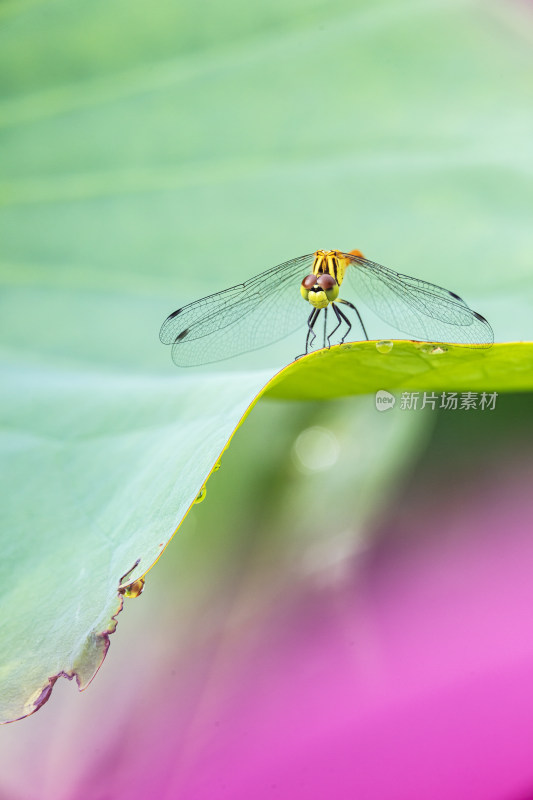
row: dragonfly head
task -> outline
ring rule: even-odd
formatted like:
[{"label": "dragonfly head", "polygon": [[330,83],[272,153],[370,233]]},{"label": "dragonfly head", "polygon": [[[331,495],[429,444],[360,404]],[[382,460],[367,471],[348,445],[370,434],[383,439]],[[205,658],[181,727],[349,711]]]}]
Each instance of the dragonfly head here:
[{"label": "dragonfly head", "polygon": [[316,275],[312,273],[305,277],[302,282],[300,289],[302,297],[310,303],[315,308],[320,309],[325,308],[338,297],[339,291],[339,285],[333,276],[327,273]]}]

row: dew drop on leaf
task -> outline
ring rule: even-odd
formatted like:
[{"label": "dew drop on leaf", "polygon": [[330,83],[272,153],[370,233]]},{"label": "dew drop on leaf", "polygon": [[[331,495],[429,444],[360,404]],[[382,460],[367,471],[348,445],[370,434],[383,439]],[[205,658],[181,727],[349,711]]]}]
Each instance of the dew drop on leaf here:
[{"label": "dew drop on leaf", "polygon": [[205,484],[200,490],[195,500],[194,499],[194,504],[202,503],[206,496],[207,492],[207,490]]},{"label": "dew drop on leaf", "polygon": [[381,340],[376,342],[376,349],[381,353],[389,353],[393,348],[393,342],[388,340]]}]

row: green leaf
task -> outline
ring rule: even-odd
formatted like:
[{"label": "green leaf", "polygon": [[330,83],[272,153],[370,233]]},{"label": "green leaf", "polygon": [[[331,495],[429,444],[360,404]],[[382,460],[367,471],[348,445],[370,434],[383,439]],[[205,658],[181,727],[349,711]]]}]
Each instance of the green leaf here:
[{"label": "green leaf", "polygon": [[497,344],[489,349],[476,349],[455,345],[432,344],[408,341],[379,340],[342,345],[314,353],[282,371],[272,380],[267,389],[267,396],[278,399],[323,400],[344,396],[377,392],[381,389],[435,392],[504,392],[533,391],[533,342]]},{"label": "green leaf", "polygon": [[43,704],[58,673],[75,674],[81,689],[89,682],[104,656],[121,602],[117,593],[121,577],[128,571],[127,583],[144,573],[158,558],[176,527],[189,509],[249,403],[265,380],[265,375],[204,376],[200,379],[116,377],[96,373],[26,372],[4,369],[1,422],[4,432],[2,453],[3,493],[2,516],[3,554],[0,564],[0,582],[2,586],[2,625],[0,629],[0,648],[4,656],[1,671],[1,716],[4,721],[27,715]]},{"label": "green leaf", "polygon": [[[11,2],[0,7],[0,330],[1,338],[2,506],[0,717],[6,721],[29,714],[45,701],[58,674],[74,675],[84,687],[103,658],[121,601],[116,588],[126,572],[130,581],[144,572],[160,554],[263,386],[295,353],[289,344],[278,347],[274,370],[267,351],[251,356],[252,372],[175,373],[156,333],[167,314],[184,303],[241,281],[277,263],[320,247],[361,248],[370,259],[455,290],[491,321],[498,341],[531,338],[531,209],[533,196],[527,168],[532,156],[528,41],[481,9],[454,4],[406,6],[384,2],[272,2],[259,7],[240,0],[203,5],[159,0],[150,6],[124,0]],[[268,397],[333,397],[388,387],[522,390],[529,387],[530,344],[499,346],[482,353],[454,348],[435,356],[402,341],[387,355],[370,343],[318,353],[276,376]]]}]

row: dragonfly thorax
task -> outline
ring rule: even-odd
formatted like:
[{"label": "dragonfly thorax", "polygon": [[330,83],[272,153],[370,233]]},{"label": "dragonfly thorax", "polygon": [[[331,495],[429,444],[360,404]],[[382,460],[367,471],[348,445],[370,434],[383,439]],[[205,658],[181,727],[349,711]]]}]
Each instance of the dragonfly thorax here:
[{"label": "dragonfly thorax", "polygon": [[315,252],[315,256],[312,268],[312,273],[318,276],[322,274],[328,274],[332,276],[340,287],[342,283],[345,272],[349,262],[345,255],[339,251],[333,250],[331,251],[319,250]]}]

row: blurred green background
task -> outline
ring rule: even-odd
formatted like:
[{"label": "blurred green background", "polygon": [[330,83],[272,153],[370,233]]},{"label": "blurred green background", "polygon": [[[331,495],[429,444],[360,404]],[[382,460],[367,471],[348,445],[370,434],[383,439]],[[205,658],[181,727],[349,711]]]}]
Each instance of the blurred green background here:
[{"label": "blurred green background", "polygon": [[168,354],[157,342],[157,331],[166,314],[181,304],[251,276],[286,259],[324,247],[359,248],[375,261],[454,289],[489,318],[499,341],[531,338],[531,231],[532,95],[528,40],[521,33],[520,7],[478,6],[467,3],[321,2],[201,4],[156,2],[148,9],[140,3],[55,1],[51,2],[5,2],[0,10],[1,151],[2,341],[16,359],[35,356],[117,369],[168,371]]}]

